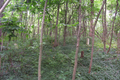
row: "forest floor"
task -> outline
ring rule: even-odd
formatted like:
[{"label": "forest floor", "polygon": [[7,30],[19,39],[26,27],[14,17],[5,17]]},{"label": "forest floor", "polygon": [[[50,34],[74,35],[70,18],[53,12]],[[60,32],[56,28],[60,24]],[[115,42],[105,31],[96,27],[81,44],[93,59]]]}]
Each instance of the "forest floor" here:
[{"label": "forest floor", "polygon": [[[8,45],[10,45],[10,49],[0,52],[0,53],[2,56],[2,63],[0,73],[0,80],[37,80],[38,67],[39,45],[39,40],[33,40],[33,42],[31,45],[31,40],[26,41],[28,42],[17,42],[15,43],[19,46],[17,47],[16,47],[12,45],[16,42],[12,42]],[[88,72],[90,59],[91,53],[91,46],[89,46],[85,45],[84,40],[83,41],[81,40],[78,57],[78,65],[76,75],[76,80],[119,80],[120,78],[120,57],[115,53],[115,49],[111,49],[111,52],[108,54],[104,54],[102,48],[98,47],[95,46],[94,51],[92,69],[90,75]],[[76,41],[74,40],[67,40],[66,42],[66,46],[59,45],[58,47],[53,47],[51,42],[47,41],[46,40],[43,46],[42,65],[42,80],[71,80],[72,78],[72,73],[73,71],[75,54],[76,46],[75,47]],[[84,51],[84,58],[81,58],[80,56],[80,52],[83,51]]]}]

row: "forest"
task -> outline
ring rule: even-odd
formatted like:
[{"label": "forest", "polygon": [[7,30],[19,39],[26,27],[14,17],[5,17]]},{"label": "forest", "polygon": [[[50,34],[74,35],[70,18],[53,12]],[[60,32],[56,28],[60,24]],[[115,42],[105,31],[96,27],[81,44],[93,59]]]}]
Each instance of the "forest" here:
[{"label": "forest", "polygon": [[0,0],[0,80],[120,80],[120,23],[119,25],[120,19],[120,0]]}]

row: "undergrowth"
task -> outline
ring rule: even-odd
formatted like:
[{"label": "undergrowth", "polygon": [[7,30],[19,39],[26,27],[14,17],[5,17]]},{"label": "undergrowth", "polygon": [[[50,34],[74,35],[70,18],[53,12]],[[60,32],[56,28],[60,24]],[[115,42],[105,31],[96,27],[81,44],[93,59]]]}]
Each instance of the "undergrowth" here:
[{"label": "undergrowth", "polygon": [[[38,65],[39,47],[39,40],[33,39],[31,39],[25,42],[18,41],[14,42],[11,42],[8,47],[10,48],[1,52],[0,53],[2,56],[2,64],[0,72],[0,80],[37,80],[38,69]],[[81,40],[79,49],[78,60],[78,65],[76,75],[76,80],[119,80],[120,78],[120,63],[119,56],[113,52],[111,50],[112,54],[105,54],[103,53],[101,48],[95,46],[94,51],[93,59],[92,70],[90,74],[88,72],[90,59],[91,53],[91,46],[86,46],[84,40]],[[42,61],[42,80],[71,80],[72,78],[72,74],[74,65],[74,61],[76,46],[76,39],[69,40],[71,39],[69,37],[67,41],[66,40],[67,45],[66,46],[62,46],[61,40],[58,47],[53,47],[52,44],[53,39],[52,38],[48,38],[44,40],[43,50]],[[84,58],[80,58],[80,52],[83,51],[84,51]],[[18,47],[14,46],[14,43],[16,43]]]}]

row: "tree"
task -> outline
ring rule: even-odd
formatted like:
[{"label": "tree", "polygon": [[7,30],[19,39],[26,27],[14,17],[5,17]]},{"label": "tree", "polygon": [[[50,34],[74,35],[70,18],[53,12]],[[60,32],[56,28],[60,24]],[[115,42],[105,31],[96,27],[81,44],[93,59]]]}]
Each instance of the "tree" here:
[{"label": "tree", "polygon": [[57,25],[58,27],[58,23],[59,13],[59,6],[60,4],[58,2],[58,7],[57,11],[58,9],[57,16],[56,24],[55,33],[55,40],[54,47],[58,46],[57,38],[58,30],[56,29],[58,29]]},{"label": "tree", "polygon": [[[0,8],[3,6],[4,0],[0,0]],[[1,41],[2,37],[2,28],[0,28],[0,36],[1,40],[0,38]],[[1,11],[0,14],[0,18],[4,16],[3,15]],[[1,54],[0,56],[0,70],[1,68]],[[0,46],[1,45],[3,44],[1,42],[0,40]],[[1,23],[0,21],[0,25],[3,25]],[[1,49],[0,50],[2,50],[2,46],[1,46]]]},{"label": "tree", "polygon": [[[0,6],[0,14],[1,14],[10,1],[11,0],[7,0],[1,8]],[[3,0],[0,0],[1,4]]]},{"label": "tree", "polygon": [[39,61],[38,65],[39,63],[38,68],[38,80],[41,80],[41,67],[42,55],[42,50],[43,40],[42,42],[43,36],[43,32],[44,22],[46,9],[47,4],[47,0],[45,2],[43,15],[42,24],[41,30],[40,43],[40,48],[39,59],[38,63]]},{"label": "tree", "polygon": [[[0,8],[2,8],[4,1],[5,0],[0,0]],[[0,27],[0,39],[2,35],[2,29]],[[4,17],[3,16],[2,12],[0,12],[0,18]],[[0,25],[3,25],[1,23],[0,21]],[[1,41],[0,43],[1,45]]]},{"label": "tree", "polygon": [[109,48],[107,52],[107,54],[110,50],[112,42],[113,34],[114,27],[114,23],[116,18],[118,6],[118,0],[116,1],[117,5],[116,3],[116,9],[115,14],[112,25],[111,35]]},{"label": "tree", "polygon": [[93,28],[93,21],[94,11],[93,7],[94,9],[94,0],[91,0],[91,22],[89,23],[91,23],[89,36],[92,37],[93,33],[93,30],[92,32]]},{"label": "tree", "polygon": [[67,30],[66,32],[67,28],[67,18],[68,6],[68,0],[66,1],[66,5],[65,16],[65,21],[64,34],[63,33],[64,40],[63,44],[65,47],[66,42],[66,38]]},{"label": "tree", "polygon": [[106,53],[106,42],[107,32],[106,19],[106,1],[108,0],[105,0],[105,7],[103,9],[103,38],[104,50],[103,49],[104,53]]},{"label": "tree", "polygon": [[117,35],[117,53],[120,53],[120,30]]},{"label": "tree", "polygon": [[39,21],[39,16],[40,14],[38,12],[38,30],[37,34],[39,37],[39,24],[40,26]]},{"label": "tree", "polygon": [[88,73],[92,72],[91,71],[92,64],[93,58],[94,46],[94,40],[95,34],[94,36],[95,31],[95,27],[97,23],[99,16],[102,10],[105,3],[105,1],[103,0],[103,3],[101,8],[99,12],[95,21],[95,23],[92,30],[92,43],[91,54],[91,58],[90,62],[89,71]]},{"label": "tree", "polygon": [[81,0],[79,0],[80,5],[79,6],[79,29],[77,33],[78,33],[77,36],[77,42],[76,47],[75,60],[73,73],[72,78],[72,80],[75,80],[75,76],[77,67],[77,61],[79,48],[80,37],[81,25],[81,17],[82,19],[81,12]]}]

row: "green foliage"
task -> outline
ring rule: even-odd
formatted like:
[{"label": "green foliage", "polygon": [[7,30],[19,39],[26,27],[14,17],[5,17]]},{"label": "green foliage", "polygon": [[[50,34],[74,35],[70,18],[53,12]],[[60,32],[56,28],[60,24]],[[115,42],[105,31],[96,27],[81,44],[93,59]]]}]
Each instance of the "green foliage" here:
[{"label": "green foliage", "polygon": [[21,30],[20,26],[19,28],[19,23],[20,23],[16,17],[11,17],[13,18],[9,18],[5,19],[7,18],[2,19],[1,23],[2,21],[2,26],[1,26],[3,29],[2,28],[3,34],[7,33],[10,41],[12,37],[18,37],[15,35],[15,31]]},{"label": "green foliage", "polygon": [[[2,58],[2,64],[0,72],[0,80],[37,80],[38,72],[38,60],[40,43],[39,42],[40,40],[36,38],[32,39],[28,39],[31,38],[31,34],[35,28],[35,34],[36,32],[37,21],[39,18],[40,22],[42,22],[42,18],[44,6],[46,0],[11,0],[11,2],[4,11],[4,16],[2,20],[0,20],[2,22],[2,26],[0,28],[3,28],[3,34],[4,34],[9,37],[10,43],[6,42],[8,38],[1,36],[5,39],[3,39],[3,44],[7,49],[0,51],[0,54]],[[88,70],[89,66],[91,49],[91,44],[90,42],[90,46],[86,46],[86,39],[87,37],[81,36],[79,51],[78,56],[78,66],[76,74],[76,80],[119,80],[120,78],[119,72],[120,68],[120,61],[118,56],[115,52],[116,44],[116,36],[112,37],[114,38],[111,51],[107,54],[103,53],[103,45],[101,40],[95,37],[94,53],[93,58],[92,72],[88,75]],[[67,35],[66,40],[66,46],[62,46],[63,44],[63,38],[60,38],[59,39],[59,46],[55,47],[53,47],[54,41],[54,33],[53,31],[53,36],[45,35],[43,37],[43,41],[42,68],[42,80],[71,80],[75,59],[76,41],[76,35],[72,36]],[[58,4],[60,4],[58,27],[60,31],[60,37],[63,35],[64,30],[64,26],[67,26],[67,33],[72,32],[73,26],[76,31],[76,29],[79,23],[78,20],[78,12],[79,4],[80,6],[79,0],[48,0],[46,12],[45,23],[44,31],[46,34],[46,27],[48,32],[48,33],[55,30],[56,24],[56,19],[57,15],[56,13]],[[81,31],[84,31],[83,26],[85,26],[87,30],[86,31],[86,35],[88,36],[89,35],[89,31],[91,15],[91,5],[90,0],[83,0],[81,6],[81,11],[82,17],[81,21],[85,20],[85,25],[81,22]],[[109,30],[111,30],[111,23],[112,19],[110,19],[111,15],[113,17],[114,15],[116,3],[114,0],[110,0],[112,1],[107,1],[107,17],[108,34],[110,33]],[[94,15],[93,19],[95,19],[97,14],[100,9],[102,4],[102,0],[95,0],[93,10],[94,8]],[[29,36],[26,40],[22,41],[17,39],[17,41],[12,41],[11,39],[12,37],[16,37],[21,38],[15,34],[20,35],[22,31],[27,37],[29,33]],[[102,26],[102,15],[100,15],[96,29],[100,34],[101,36],[103,33]],[[119,31],[119,13],[116,18],[114,32],[117,34]],[[66,2],[68,2],[67,19],[67,24],[65,24],[65,20]],[[80,58],[81,51],[84,51],[84,58]],[[18,21],[20,16],[21,20],[22,18],[22,22]],[[110,47],[108,46],[110,45],[106,44],[106,48]],[[39,12],[39,17],[35,17],[37,16]],[[107,42],[109,43],[109,36]],[[69,19],[71,21],[68,23]],[[91,41],[91,39],[89,36],[90,40]],[[12,16],[11,14],[12,11]]]},{"label": "green foliage", "polygon": [[44,37],[43,38],[43,42],[47,44],[48,45],[52,45],[54,41],[54,38],[50,36],[46,36]]},{"label": "green foliage", "polygon": [[92,70],[94,71],[98,71],[102,70],[102,67],[98,65],[93,64],[95,65],[92,66]]},{"label": "green foliage", "polygon": [[[8,47],[9,47],[9,49],[2,52],[6,55],[4,55],[2,57],[2,62],[4,62],[4,67],[2,64],[2,70],[6,70],[9,72],[1,77],[1,80],[21,80],[26,79],[32,80],[37,79],[38,68],[39,44],[39,40],[33,39],[29,39],[29,40],[25,42],[19,41],[16,42],[11,41]],[[64,46],[60,46],[53,48],[52,45],[49,45],[49,41],[51,41],[51,38],[48,37],[46,40],[44,37],[46,44],[43,44],[43,48],[42,67],[42,79],[45,80],[70,80],[72,77],[73,68],[74,64],[74,60],[75,56],[74,57],[75,51],[75,42],[71,44],[72,41],[69,42],[69,38],[67,38],[68,40],[68,45]],[[109,58],[113,58],[117,56],[118,55],[109,54],[105,54],[101,53],[102,49],[98,48],[95,48],[95,53],[94,53],[92,70],[91,74],[88,74],[88,71],[90,59],[90,51],[88,51],[92,48],[88,46],[81,46],[80,49],[80,51],[84,51],[84,58],[80,58],[80,54],[79,52],[78,59],[78,66],[76,75],[76,79],[79,80],[96,80],[96,79],[100,80],[100,79],[104,80],[108,79],[106,80],[114,79],[112,80],[118,79],[120,78],[119,73],[119,64],[120,60],[119,59],[109,60]],[[10,57],[12,58],[13,68],[9,68],[10,66],[10,62],[8,62],[8,61]],[[18,48],[17,48],[13,45],[16,43],[18,46]],[[80,45],[81,45],[85,44],[81,42]],[[74,41],[76,38],[72,40]],[[11,55],[9,54],[12,53]],[[82,39],[81,41],[83,41]],[[32,40],[32,44],[31,42]],[[5,56],[5,58],[3,57]],[[108,75],[105,75],[106,74]]]}]

